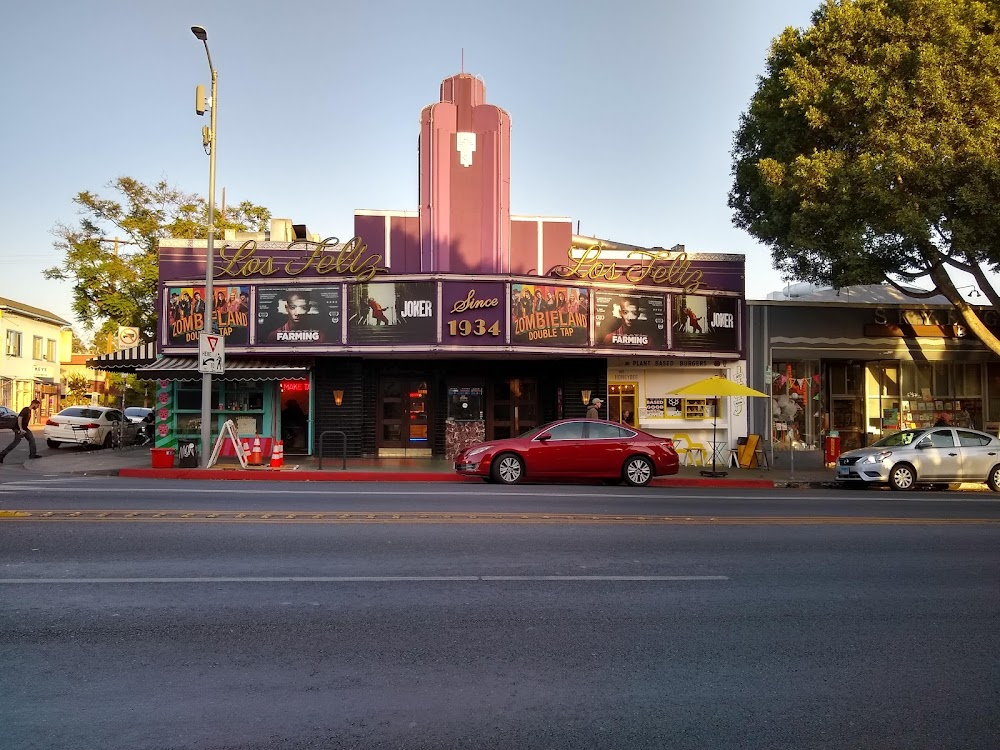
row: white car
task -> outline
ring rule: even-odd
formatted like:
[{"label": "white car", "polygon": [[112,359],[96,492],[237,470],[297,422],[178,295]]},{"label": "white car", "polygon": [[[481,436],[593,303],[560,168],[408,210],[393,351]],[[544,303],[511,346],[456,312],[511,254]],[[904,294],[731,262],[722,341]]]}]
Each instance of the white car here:
[{"label": "white car", "polygon": [[153,411],[151,408],[133,406],[131,407],[126,407],[124,411],[124,415],[133,422],[140,423]]},{"label": "white car", "polygon": [[993,435],[977,430],[941,426],[932,428],[910,429],[889,435],[867,447],[845,452],[838,457],[836,479],[844,486],[866,486],[870,484],[887,484],[894,490],[909,490],[918,484],[927,483],[942,485],[953,482],[985,483],[995,492],[1000,491],[1000,439]]},{"label": "white car", "polygon": [[106,448],[119,445],[132,445],[141,433],[141,426],[124,416],[120,410],[108,407],[92,406],[73,406],[64,409],[47,420],[43,430],[47,445],[54,449],[63,444],[71,444]]}]

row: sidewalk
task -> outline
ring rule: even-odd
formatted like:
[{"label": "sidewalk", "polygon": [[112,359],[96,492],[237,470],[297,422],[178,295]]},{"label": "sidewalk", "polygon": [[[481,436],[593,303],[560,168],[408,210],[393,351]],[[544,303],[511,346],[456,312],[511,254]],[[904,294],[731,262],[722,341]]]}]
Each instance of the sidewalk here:
[{"label": "sidewalk", "polygon": [[[274,470],[264,467],[243,469],[232,460],[209,469],[153,469],[149,447],[133,447],[122,449],[85,450],[77,447],[48,448],[42,443],[39,448],[42,459],[28,460],[27,445],[23,441],[0,466],[0,480],[10,480],[24,474],[35,476],[58,474],[173,479],[225,479],[236,480],[404,482],[451,482],[482,483],[479,479],[463,477],[455,473],[451,461],[444,459],[378,459],[348,458],[346,471],[340,458],[324,458],[321,470],[317,457],[288,456],[282,469]],[[833,471],[825,468],[792,468],[777,466],[774,470],[716,467],[728,473],[723,477],[705,477],[700,474],[704,467],[682,466],[677,475],[653,479],[652,486],[683,487],[781,488],[790,487],[835,487]],[[986,489],[977,485],[962,485],[963,489]]]}]

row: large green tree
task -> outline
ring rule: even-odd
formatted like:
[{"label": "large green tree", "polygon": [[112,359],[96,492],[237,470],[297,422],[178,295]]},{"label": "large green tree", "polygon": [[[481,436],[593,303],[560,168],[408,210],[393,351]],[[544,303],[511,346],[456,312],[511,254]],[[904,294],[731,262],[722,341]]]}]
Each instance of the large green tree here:
[{"label": "large green tree", "polygon": [[[807,29],[787,28],[772,44],[766,68],[733,141],[733,185],[729,198],[735,223],[770,247],[776,267],[786,278],[836,286],[888,282],[913,297],[945,296],[958,310],[971,332],[1000,355],[1000,343],[960,293],[963,284],[974,281],[995,307],[1000,299],[990,280],[1000,264],[1000,7],[995,0],[828,0],[814,13]],[[927,293],[913,292],[913,284],[931,289]]]},{"label": "large green tree", "polygon": [[[116,329],[118,325],[139,327],[145,340],[152,340],[156,324],[157,244],[164,237],[207,238],[207,199],[172,188],[164,180],[151,186],[123,175],[106,186],[117,195],[109,199],[85,190],[72,199],[82,216],[76,225],[57,225],[55,246],[65,254],[62,265],[43,271],[45,278],[71,281],[73,286],[73,310],[88,331],[101,328]],[[270,211],[247,200],[226,208],[224,215],[216,206],[215,219],[218,238],[227,229],[262,231],[270,219]]]}]

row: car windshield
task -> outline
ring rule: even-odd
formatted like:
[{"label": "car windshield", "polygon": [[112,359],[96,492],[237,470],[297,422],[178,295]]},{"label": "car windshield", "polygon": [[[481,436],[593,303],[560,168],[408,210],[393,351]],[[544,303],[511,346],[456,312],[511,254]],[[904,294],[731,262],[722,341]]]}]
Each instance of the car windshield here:
[{"label": "car windshield", "polygon": [[125,415],[131,417],[135,416],[139,417],[143,417],[151,411],[150,409],[141,407],[129,407],[125,409]]},{"label": "car windshield", "polygon": [[896,447],[909,445],[914,442],[919,435],[923,434],[924,430],[906,430],[885,437],[874,443],[869,447]]}]

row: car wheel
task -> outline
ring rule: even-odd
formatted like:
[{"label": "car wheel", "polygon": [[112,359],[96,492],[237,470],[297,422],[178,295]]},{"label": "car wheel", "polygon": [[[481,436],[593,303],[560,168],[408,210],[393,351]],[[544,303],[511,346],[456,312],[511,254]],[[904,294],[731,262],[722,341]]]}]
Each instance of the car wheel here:
[{"label": "car wheel", "polygon": [[642,456],[632,456],[626,462],[623,471],[623,475],[626,482],[632,486],[644,486],[649,483],[653,475],[653,466],[649,459]]},{"label": "car wheel", "polygon": [[111,432],[108,432],[103,440],[102,447],[106,449],[112,447],[113,441]]},{"label": "car wheel", "polygon": [[515,484],[521,481],[524,475],[524,465],[522,459],[514,453],[504,453],[497,457],[493,462],[491,466],[491,474],[494,481],[503,484]]},{"label": "car wheel", "polygon": [[991,470],[986,483],[993,492],[1000,492],[1000,465],[996,465]]},{"label": "car wheel", "polygon": [[50,439],[46,439],[46,443],[48,447],[52,449],[56,449],[60,446],[60,442]]},{"label": "car wheel", "polygon": [[889,484],[892,490],[901,491],[907,491],[913,489],[917,481],[916,473],[913,467],[905,463],[901,463],[894,466],[891,470],[889,476]]}]

